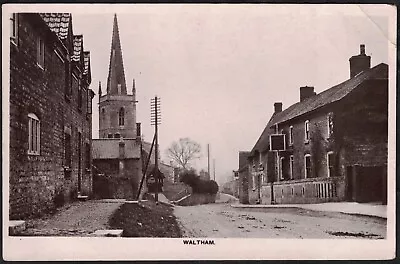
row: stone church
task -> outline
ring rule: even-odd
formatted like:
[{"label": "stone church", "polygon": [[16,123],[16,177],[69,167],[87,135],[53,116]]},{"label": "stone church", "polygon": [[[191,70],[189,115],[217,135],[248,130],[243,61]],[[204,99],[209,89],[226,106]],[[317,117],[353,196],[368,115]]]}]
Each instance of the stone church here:
[{"label": "stone church", "polygon": [[100,198],[134,198],[136,197],[142,175],[143,160],[142,157],[143,149],[140,130],[140,123],[136,123],[136,96],[135,81],[133,80],[131,90],[131,94],[128,94],[128,89],[125,77],[121,45],[120,41],[117,17],[115,14],[114,17],[109,68],[106,90],[106,94],[103,94],[101,82],[99,82],[99,139],[93,139],[94,188],[94,195]]}]

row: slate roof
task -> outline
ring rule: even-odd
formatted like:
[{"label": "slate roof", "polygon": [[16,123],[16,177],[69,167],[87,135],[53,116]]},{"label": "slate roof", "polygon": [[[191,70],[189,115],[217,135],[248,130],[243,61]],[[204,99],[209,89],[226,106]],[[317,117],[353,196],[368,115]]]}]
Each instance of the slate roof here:
[{"label": "slate roof", "polygon": [[[106,139],[93,139],[92,144],[93,152],[93,159],[119,159],[119,145],[120,139]],[[124,139],[123,141],[125,144],[125,158],[129,159],[131,158],[136,159],[140,159],[140,144],[134,139]]]},{"label": "slate roof", "polygon": [[79,62],[80,62],[81,58],[81,57],[83,54],[83,36],[81,35],[74,35],[73,38],[73,49],[74,51],[72,56],[71,57],[72,61]]},{"label": "slate roof", "polygon": [[67,39],[68,35],[69,24],[72,18],[70,13],[39,13],[42,18],[46,23],[51,30],[51,31],[55,32],[60,39],[63,40]]},{"label": "slate roof", "polygon": [[359,86],[365,81],[372,79],[383,78],[387,78],[388,70],[388,65],[383,63],[360,73],[354,77],[309,98],[301,102],[294,104],[283,111],[272,115],[270,120],[250,153],[254,154],[254,150],[263,151],[267,149],[269,142],[269,137],[274,131],[273,127],[277,124],[285,122],[320,108],[327,105],[338,101],[342,99]]}]

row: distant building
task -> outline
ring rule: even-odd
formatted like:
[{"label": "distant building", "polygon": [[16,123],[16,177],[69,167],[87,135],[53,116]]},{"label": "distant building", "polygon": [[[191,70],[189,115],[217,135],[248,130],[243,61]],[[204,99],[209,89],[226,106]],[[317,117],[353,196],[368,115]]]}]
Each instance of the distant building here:
[{"label": "distant building", "polygon": [[174,167],[171,162],[169,165],[162,162],[160,162],[159,165],[160,171],[164,174],[165,178],[165,180],[170,182],[171,183],[175,183],[179,182],[178,172],[178,168]]},{"label": "distant building", "polygon": [[[241,193],[241,201],[253,203],[314,203],[336,201],[377,202],[387,203],[387,153],[388,131],[388,65],[382,63],[370,69],[370,56],[365,55],[365,45],[360,45],[360,55],[350,57],[350,79],[318,94],[314,93],[314,87],[300,87],[300,102],[297,103],[282,111],[282,103],[274,103],[275,111],[252,150],[247,165],[239,169],[241,180],[245,189]],[[274,137],[276,141],[271,141],[271,135],[279,135]],[[274,147],[281,150],[273,151]]]},{"label": "distant building", "polygon": [[9,177],[10,189],[9,204],[10,219],[20,219],[39,215],[79,196],[88,196],[92,194],[91,147],[92,143],[92,100],[94,93],[89,87],[91,82],[90,53],[84,50],[82,35],[73,35],[72,16],[68,13],[12,13],[9,22],[11,27],[10,46],[10,162],[10,173]]}]

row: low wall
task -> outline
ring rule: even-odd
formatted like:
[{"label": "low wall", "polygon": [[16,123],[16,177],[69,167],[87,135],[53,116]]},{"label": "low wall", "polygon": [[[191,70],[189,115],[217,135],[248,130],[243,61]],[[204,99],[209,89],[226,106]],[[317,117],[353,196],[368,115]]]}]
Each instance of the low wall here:
[{"label": "low wall", "polygon": [[181,200],[177,202],[177,205],[184,206],[190,206],[204,204],[215,203],[216,197],[216,195],[206,194],[198,194],[194,193]]},{"label": "low wall", "polygon": [[[313,203],[336,202],[345,200],[345,183],[343,177],[330,178],[317,178],[297,180],[278,182],[273,182],[273,190],[274,202],[277,204],[290,204]],[[261,187],[261,204],[271,204],[271,184],[266,184]]]}]

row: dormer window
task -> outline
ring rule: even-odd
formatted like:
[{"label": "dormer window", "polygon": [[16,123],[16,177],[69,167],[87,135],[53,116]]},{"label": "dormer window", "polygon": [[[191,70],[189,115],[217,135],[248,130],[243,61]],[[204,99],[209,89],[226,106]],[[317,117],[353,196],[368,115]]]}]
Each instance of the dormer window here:
[{"label": "dormer window", "polygon": [[18,36],[18,15],[16,13],[12,13],[10,16],[10,37],[11,41],[15,44],[17,44]]},{"label": "dormer window", "polygon": [[293,145],[293,126],[290,126],[289,129],[289,145]]},{"label": "dormer window", "polygon": [[40,36],[38,36],[37,41],[37,63],[40,68],[44,69],[45,65],[45,48],[44,39]]},{"label": "dormer window", "polygon": [[305,143],[308,143],[310,139],[310,133],[309,120],[306,120],[305,123],[305,128],[304,132],[305,130],[304,136],[305,134]]}]

